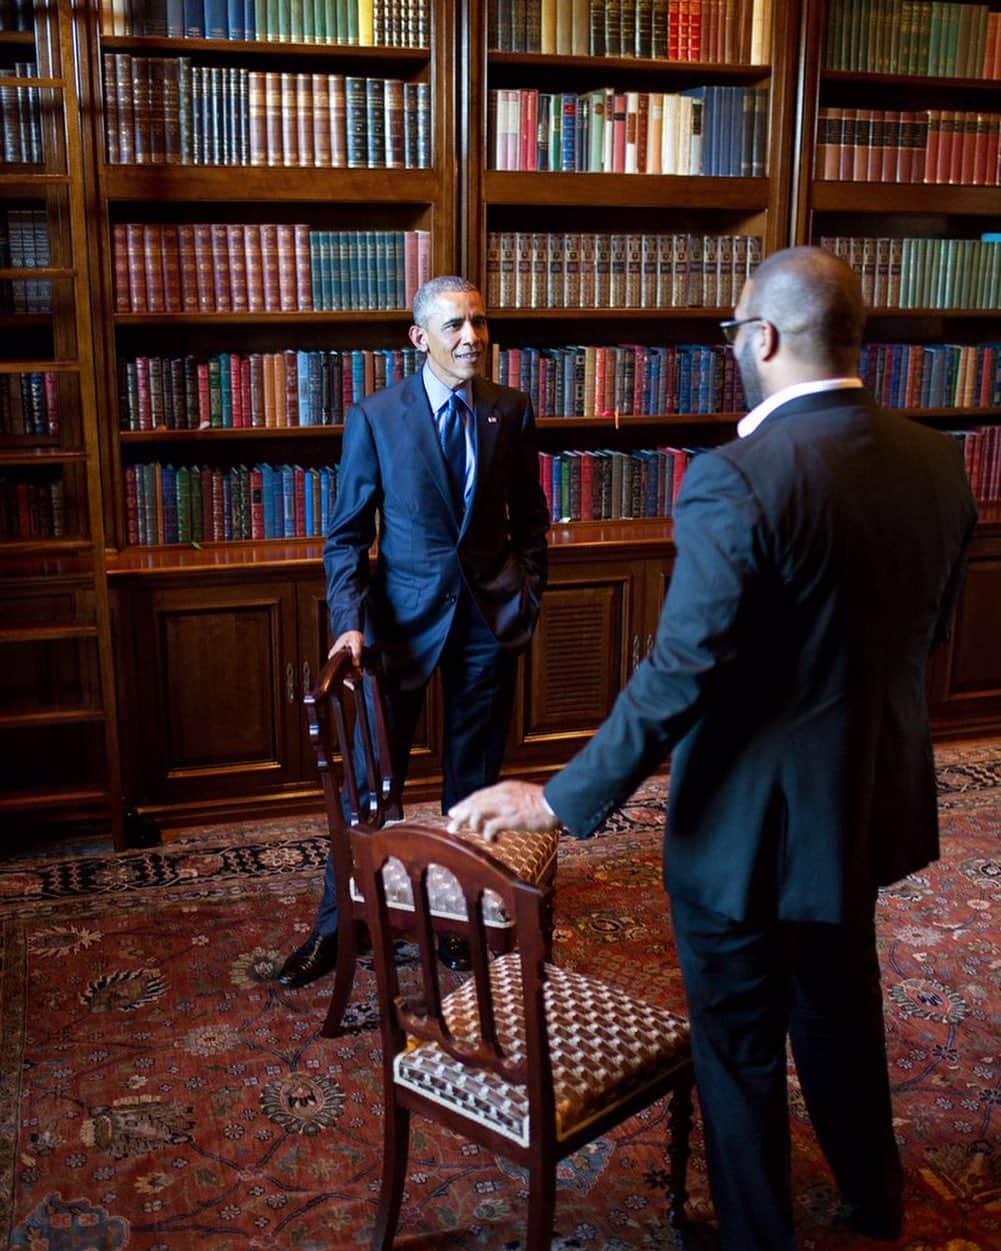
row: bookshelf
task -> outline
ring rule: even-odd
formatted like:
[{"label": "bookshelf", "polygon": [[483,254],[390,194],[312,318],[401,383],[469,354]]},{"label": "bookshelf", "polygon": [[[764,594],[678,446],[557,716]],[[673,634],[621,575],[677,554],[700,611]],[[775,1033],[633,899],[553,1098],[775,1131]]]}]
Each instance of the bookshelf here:
[{"label": "bookshelf", "polygon": [[0,324],[0,595],[4,608],[0,632],[0,823],[6,848],[25,844],[37,829],[60,816],[84,828],[110,826],[117,845],[122,843],[122,809],[102,504],[83,175],[84,145],[75,76],[73,16],[69,0],[55,0],[44,6],[4,6],[0,23],[0,92],[3,122],[3,160],[0,166]]},{"label": "bookshelf", "polygon": [[998,231],[1001,173],[997,158],[1001,111],[1001,13],[996,6],[972,4],[852,6],[841,0],[808,0],[805,11],[802,101],[793,164],[793,239],[800,243],[828,241],[859,271],[870,308],[864,375],[882,404],[962,438],[982,520],[970,559],[966,589],[950,646],[934,660],[931,696],[937,731],[995,725],[1001,702],[1001,661],[992,640],[1001,637],[1001,454],[1001,273],[1001,242],[983,242],[982,236]]},{"label": "bookshelf", "polygon": [[261,6],[235,30],[210,2],[182,30],[172,5],[164,15],[109,5],[90,17],[89,95],[95,117],[92,177],[101,314],[99,390],[107,440],[106,523],[122,694],[123,766],[132,799],[153,816],[182,812],[193,820],[220,811],[257,810],[261,795],[283,808],[315,800],[316,787],[301,701],[328,643],[320,554],[336,482],[344,413],[354,399],[414,369],[407,334],[411,296],[423,276],[457,269],[454,164],[454,12],[447,0],[305,5],[294,2],[268,15]]},{"label": "bookshelf", "polygon": [[463,150],[467,155],[462,217],[470,273],[487,295],[497,376],[534,393],[545,477],[557,465],[552,491],[552,573],[541,624],[525,662],[514,740],[507,756],[523,770],[568,757],[603,719],[615,695],[651,647],[671,565],[669,513],[688,449],[732,438],[743,394],[717,324],[730,315],[744,277],[756,260],[788,242],[788,174],[794,112],[797,7],[782,6],[782,20],[771,22],[771,4],[669,6],[497,2],[471,6],[464,48]]}]

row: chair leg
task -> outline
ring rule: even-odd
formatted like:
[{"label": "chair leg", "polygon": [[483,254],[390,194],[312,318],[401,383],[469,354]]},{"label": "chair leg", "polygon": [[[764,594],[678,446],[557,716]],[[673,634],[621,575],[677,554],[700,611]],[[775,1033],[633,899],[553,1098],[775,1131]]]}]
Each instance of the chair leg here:
[{"label": "chair leg", "polygon": [[347,923],[340,923],[338,933],[338,949],[334,985],[329,1008],[320,1035],[328,1039],[339,1034],[343,1015],[353,987],[358,949],[358,934],[356,925],[353,919],[348,919]]},{"label": "chair leg", "polygon": [[397,1228],[401,1206],[408,1158],[409,1140],[410,1110],[398,1104],[395,1098],[395,1091],[391,1088],[386,1091],[386,1103],[384,1123],[384,1149],[382,1187],[380,1206],[373,1233],[372,1251],[391,1251]]},{"label": "chair leg", "polygon": [[687,1185],[687,1169],[690,1152],[690,1137],[693,1120],[693,1081],[691,1077],[679,1083],[672,1092],[669,1109],[670,1144],[668,1151],[670,1179],[669,1211],[668,1218],[670,1226],[677,1230],[684,1230],[688,1223],[685,1207],[688,1198]]},{"label": "chair leg", "polygon": [[553,958],[552,953],[554,919],[555,915],[555,884],[552,884],[546,893],[542,918],[543,926],[543,933],[545,942],[544,957],[547,963],[551,963]]},{"label": "chair leg", "polygon": [[530,1166],[526,1251],[549,1251],[552,1241],[555,1205],[555,1162],[551,1160],[545,1162],[537,1162]]}]

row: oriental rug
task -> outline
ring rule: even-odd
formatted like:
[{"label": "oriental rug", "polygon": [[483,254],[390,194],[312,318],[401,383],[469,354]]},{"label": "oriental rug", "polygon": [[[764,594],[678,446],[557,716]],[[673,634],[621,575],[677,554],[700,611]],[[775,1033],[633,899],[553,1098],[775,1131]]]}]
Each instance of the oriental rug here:
[{"label": "oriental rug", "polygon": [[[3,1020],[0,1096],[0,1245],[31,1251],[351,1251],[367,1246],[379,1196],[382,1130],[380,1048],[371,968],[361,968],[341,1038],[319,1037],[331,980],[290,992],[273,981],[282,958],[310,927],[325,850],[320,817],[214,827],[147,851],[0,864]],[[907,1176],[907,1221],[899,1246],[910,1251],[994,1251],[1001,1246],[1001,744],[978,744],[938,752],[943,860],[881,894],[879,924],[896,1124]],[[659,876],[664,778],[647,783],[596,839],[561,845],[555,943],[556,960],[683,1012],[684,1000]],[[398,1247],[463,1251],[516,1248],[524,1232],[526,1178],[510,1164],[421,1118],[415,1118]],[[638,1251],[671,1245],[665,1222],[665,1107],[657,1104],[560,1166],[554,1248],[590,1251]],[[836,1198],[790,1070],[797,1219],[803,1249],[833,1251],[870,1244],[830,1226]],[[698,1121],[690,1175],[692,1216],[712,1223]]]}]

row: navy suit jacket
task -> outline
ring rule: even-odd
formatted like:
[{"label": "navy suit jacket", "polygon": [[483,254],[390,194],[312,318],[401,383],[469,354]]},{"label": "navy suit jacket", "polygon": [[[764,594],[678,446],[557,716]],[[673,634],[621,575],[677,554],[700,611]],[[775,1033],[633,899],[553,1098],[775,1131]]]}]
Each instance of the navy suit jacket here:
[{"label": "navy suit jacket", "polygon": [[[419,685],[430,677],[444,646],[462,589],[466,587],[503,648],[521,650],[531,637],[547,575],[548,510],[540,483],[534,415],[527,395],[478,377],[472,381],[475,412],[472,434],[476,470],[471,496],[461,520],[453,507],[444,459],[420,373],[364,399],[347,414],[333,520],[324,551],[328,601],[334,637],[347,630],[365,630],[370,641],[378,641],[404,685]],[[376,535],[378,514],[378,558],[370,565],[369,552]]]},{"label": "navy suit jacket", "polygon": [[652,655],[640,666],[591,743],[546,787],[547,798],[562,821],[578,834],[590,833],[674,749],[664,853],[665,882],[670,892],[739,921],[760,916],[838,923],[873,900],[875,889],[923,866],[938,855],[936,793],[925,686],[928,653],[946,636],[976,515],[958,444],[945,436],[877,409],[866,391],[854,388],[800,396],[775,409],[751,436],[694,458],[684,480],[676,517],[677,558]]}]

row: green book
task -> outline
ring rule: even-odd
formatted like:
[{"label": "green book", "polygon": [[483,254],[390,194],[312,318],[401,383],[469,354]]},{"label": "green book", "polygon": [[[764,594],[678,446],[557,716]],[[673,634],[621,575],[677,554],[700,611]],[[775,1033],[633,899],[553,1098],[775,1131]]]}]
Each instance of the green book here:
[{"label": "green book", "polygon": [[177,469],[176,480],[177,522],[177,535],[178,541],[184,543],[191,542],[193,536],[192,518],[191,471],[187,466],[181,466]]},{"label": "green book", "polygon": [[943,10],[949,7],[939,0],[932,0],[929,30],[929,38],[927,62],[924,72],[931,76],[939,76],[942,72],[942,67],[944,63],[943,46],[945,39],[944,29],[946,24],[947,18]]},{"label": "green book", "polygon": [[304,43],[304,17],[306,8],[312,9],[312,0],[288,0],[289,6],[289,41],[295,43]]},{"label": "green book", "polygon": [[208,362],[210,428],[221,428],[223,424],[222,419],[222,411],[221,364],[219,357],[211,357]]},{"label": "green book", "polygon": [[[220,423],[223,428],[229,429],[233,427],[232,386],[232,359],[230,353],[221,353],[218,359],[219,368],[220,418]],[[210,412],[211,404],[212,371],[210,365]]]},{"label": "green book", "polygon": [[191,542],[204,542],[205,535],[201,478],[201,468],[193,465],[190,470],[190,484]]}]

